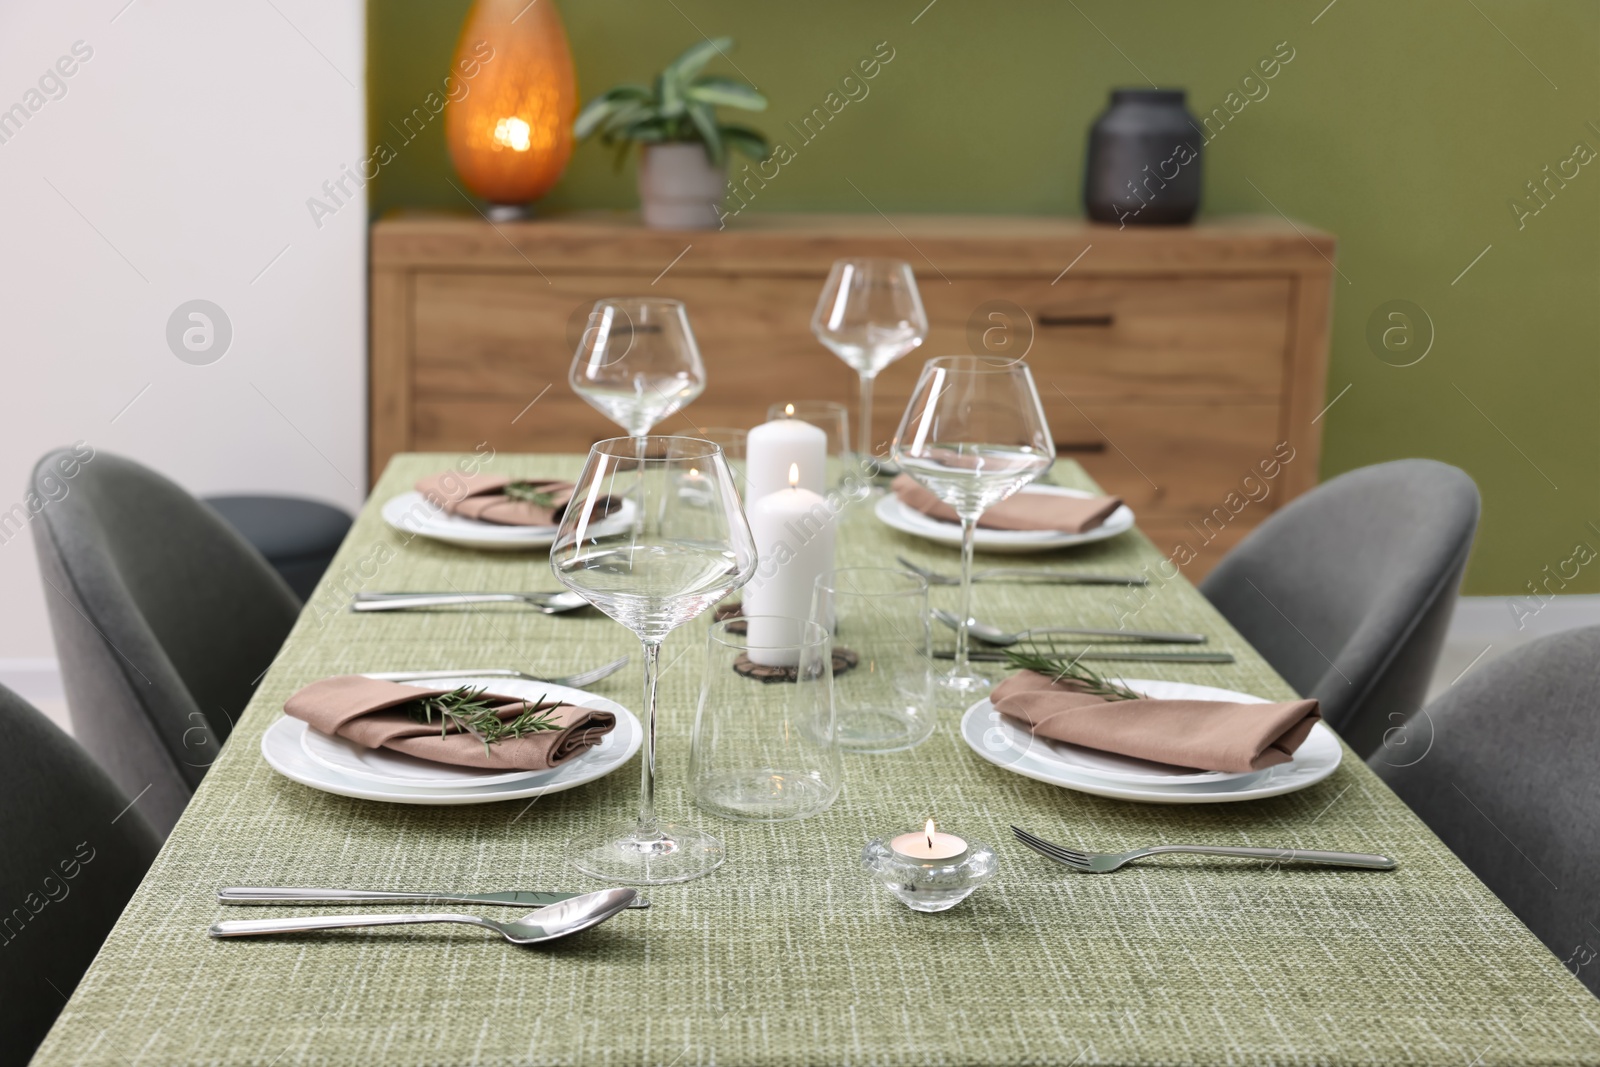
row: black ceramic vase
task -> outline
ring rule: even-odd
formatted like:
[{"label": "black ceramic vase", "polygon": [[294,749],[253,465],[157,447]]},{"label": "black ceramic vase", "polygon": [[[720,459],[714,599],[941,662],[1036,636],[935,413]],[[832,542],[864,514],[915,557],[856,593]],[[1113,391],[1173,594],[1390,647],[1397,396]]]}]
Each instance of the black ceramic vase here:
[{"label": "black ceramic vase", "polygon": [[1112,91],[1110,106],[1096,121],[1090,130],[1084,186],[1085,210],[1090,219],[1124,225],[1175,225],[1190,222],[1200,205],[1202,136],[1186,107],[1184,90],[1122,89]]}]

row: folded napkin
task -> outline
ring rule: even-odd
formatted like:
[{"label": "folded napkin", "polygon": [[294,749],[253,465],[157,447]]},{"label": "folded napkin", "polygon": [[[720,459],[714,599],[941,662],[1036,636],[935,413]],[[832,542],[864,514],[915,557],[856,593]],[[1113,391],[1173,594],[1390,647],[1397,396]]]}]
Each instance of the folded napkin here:
[{"label": "folded napkin", "polygon": [[[1055,530],[1067,533],[1082,533],[1101,525],[1123,502],[1117,497],[1075,497],[1052,494],[1020,492],[985,510],[977,522],[980,527],[1003,530]],[[935,494],[906,474],[899,474],[891,484],[892,490],[902,503],[937,520],[954,523],[960,521],[955,511],[937,498]]]},{"label": "folded napkin", "polygon": [[1247,772],[1289,762],[1321,716],[1317,700],[1254,704],[1191,700],[1109,700],[1080,691],[1071,680],[1056,681],[1036,672],[1022,671],[1001,682],[990,695],[994,708],[1039,736],[1095,749],[1181,767],[1222,772]]},{"label": "folded napkin", "polygon": [[[285,713],[303,720],[322,733],[339,736],[369,748],[383,747],[439,763],[500,770],[545,770],[576,757],[598,744],[616,723],[612,712],[559,704],[543,709],[557,728],[501,738],[486,748],[483,740],[450,724],[447,735],[441,736],[441,717],[435,712],[431,723],[413,719],[405,706],[424,698],[452,692],[446,689],[426,689],[355,675],[345,675],[319,680],[300,689],[285,703]],[[497,717],[504,721],[516,718],[533,705],[518,698],[483,692],[478,698],[488,701]]]},{"label": "folded napkin", "polygon": [[[566,505],[573,495],[574,487],[571,482],[555,480],[517,479],[507,475],[461,474],[452,470],[418,480],[415,487],[432,503],[450,513],[480,521],[504,525],[552,526],[557,524]],[[547,500],[540,502],[512,498],[504,491],[514,482],[534,492],[547,495]]]}]

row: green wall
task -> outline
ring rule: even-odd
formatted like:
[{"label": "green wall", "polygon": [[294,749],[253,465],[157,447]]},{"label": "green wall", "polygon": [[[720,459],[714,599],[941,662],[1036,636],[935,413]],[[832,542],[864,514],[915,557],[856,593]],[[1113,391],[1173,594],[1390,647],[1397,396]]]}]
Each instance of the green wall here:
[{"label": "green wall", "polygon": [[[1104,0],[1002,0],[826,0],[789,4],[728,0],[561,0],[585,99],[621,80],[643,80],[702,33],[735,35],[734,62],[773,102],[757,123],[774,136],[813,107],[881,41],[895,50],[865,99],[851,104],[762,192],[759,211],[869,210],[851,182],[887,212],[1077,213],[1085,132],[1112,86],[1155,83],[1188,88],[1195,113],[1219,104],[1283,40],[1296,56],[1206,147],[1205,210],[1211,213],[1272,212],[1272,205],[1340,238],[1328,398],[1351,386],[1325,416],[1323,475],[1402,456],[1431,456],[1466,468],[1481,486],[1485,507],[1467,592],[1516,595],[1568,558],[1579,541],[1600,550],[1600,450],[1595,428],[1600,407],[1600,161],[1584,166],[1520,227],[1511,199],[1536,207],[1524,184],[1569,160],[1578,141],[1600,152],[1600,3],[1491,0],[1227,0],[1115,3]],[[441,83],[468,0],[370,0],[371,127],[375,141]],[[385,166],[371,188],[374,214],[402,207],[461,209],[437,122]],[[1366,339],[1369,317],[1396,298],[1419,304],[1432,321],[1436,340],[1420,364],[1396,367],[1377,358]],[[547,208],[633,205],[632,168],[615,175],[602,148],[582,145]],[[1600,591],[1600,562],[1588,564],[1564,591]]]}]

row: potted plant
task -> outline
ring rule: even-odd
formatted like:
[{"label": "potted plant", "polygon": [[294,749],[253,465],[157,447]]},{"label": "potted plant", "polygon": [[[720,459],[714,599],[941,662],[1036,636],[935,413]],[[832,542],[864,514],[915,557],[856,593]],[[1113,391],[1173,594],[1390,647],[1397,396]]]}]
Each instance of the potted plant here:
[{"label": "potted plant", "polygon": [[727,181],[728,150],[734,149],[759,162],[771,152],[763,135],[747,127],[721,123],[716,109],[721,106],[756,112],[767,108],[767,99],[750,85],[727,76],[703,73],[704,66],[716,55],[732,47],[733,38],[724,37],[695,44],[666,67],[650,86],[628,83],[611,89],[587,104],[575,121],[574,134],[581,140],[596,135],[603,144],[617,148],[616,162],[619,169],[634,144],[641,146],[638,186],[645,225],[671,229],[705,229],[718,227]]}]

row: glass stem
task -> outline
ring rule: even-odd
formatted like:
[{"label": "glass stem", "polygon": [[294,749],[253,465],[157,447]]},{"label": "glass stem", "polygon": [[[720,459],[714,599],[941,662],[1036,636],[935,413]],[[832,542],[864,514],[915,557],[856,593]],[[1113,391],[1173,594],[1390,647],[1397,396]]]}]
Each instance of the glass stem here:
[{"label": "glass stem", "polygon": [[952,674],[958,677],[969,675],[969,624],[972,617],[972,577],[977,515],[961,517],[962,529],[961,585],[960,602],[960,623],[956,635],[956,652]]},{"label": "glass stem", "polygon": [[657,730],[657,688],[659,665],[660,639],[641,639],[644,661],[644,707],[647,715],[641,777],[641,795],[640,812],[635,837],[640,840],[652,840],[660,836],[654,810]]},{"label": "glass stem", "polygon": [[872,440],[872,415],[873,395],[875,375],[864,373],[859,373],[859,386],[860,410],[858,430],[858,463],[865,463],[873,459]]}]

